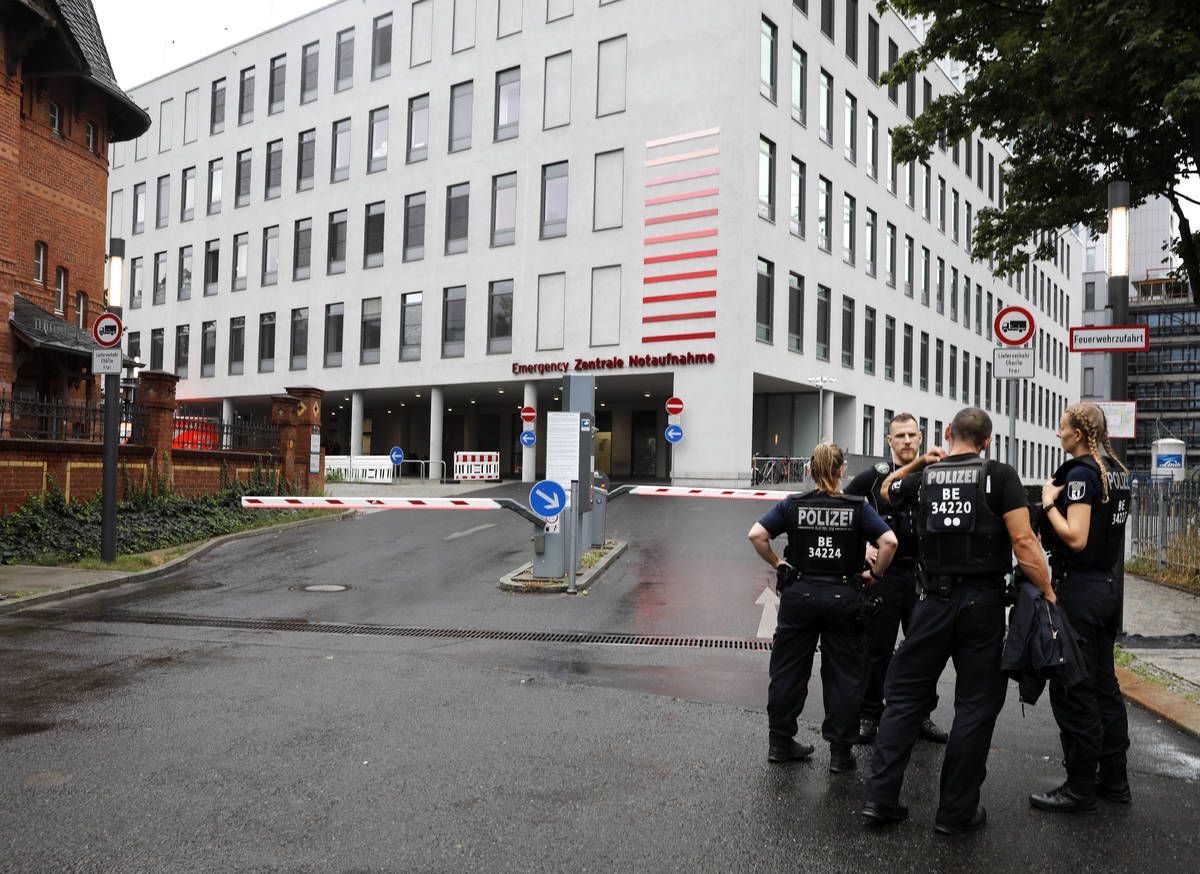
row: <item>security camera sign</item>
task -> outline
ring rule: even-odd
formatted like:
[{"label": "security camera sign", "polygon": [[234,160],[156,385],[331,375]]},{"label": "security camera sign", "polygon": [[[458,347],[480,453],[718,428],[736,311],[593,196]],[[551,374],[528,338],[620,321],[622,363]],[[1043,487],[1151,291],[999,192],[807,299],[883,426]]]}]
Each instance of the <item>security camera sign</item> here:
[{"label": "security camera sign", "polygon": [[1001,310],[996,316],[993,327],[997,338],[1003,343],[1010,346],[1019,346],[1029,341],[1033,335],[1035,330],[1033,315],[1023,307],[1013,306]]}]

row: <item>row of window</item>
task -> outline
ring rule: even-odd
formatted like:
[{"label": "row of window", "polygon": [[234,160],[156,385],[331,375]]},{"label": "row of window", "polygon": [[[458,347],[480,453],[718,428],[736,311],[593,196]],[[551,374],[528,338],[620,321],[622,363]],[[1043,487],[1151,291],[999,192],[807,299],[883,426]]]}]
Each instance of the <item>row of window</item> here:
[{"label": "row of window", "polygon": [[[488,283],[487,353],[502,354],[511,352],[513,308],[513,280],[501,280]],[[443,288],[441,306],[441,358],[464,357],[467,295],[466,285]],[[418,291],[401,295],[398,361],[419,360],[421,356],[423,293]],[[358,360],[363,365],[379,363],[383,320],[383,298],[373,297],[361,300]],[[321,362],[325,368],[341,367],[345,348],[345,303],[325,304]],[[287,361],[289,370],[307,369],[310,343],[309,307],[296,307],[290,311]],[[277,313],[271,311],[258,316],[257,369],[261,374],[276,370]],[[229,375],[243,375],[246,365],[246,316],[231,317],[228,326],[227,371]],[[200,377],[215,376],[218,322],[214,320],[200,323]],[[176,325],[174,351],[174,372],[185,379],[189,374],[191,324]],[[160,371],[164,364],[165,328],[153,328],[149,338],[149,368]],[[139,361],[143,352],[141,331],[128,332],[128,354]]]},{"label": "row of window", "polygon": [[[69,298],[69,270],[62,266],[58,266],[55,271],[54,300],[54,313],[65,316],[68,312]],[[33,281],[41,286],[46,284],[49,253],[48,245],[43,241],[35,241],[34,248]],[[90,328],[88,320],[88,294],[78,290],[75,294],[75,315],[74,322],[77,328],[85,330]]]},{"label": "row of window", "polygon": [[[69,114],[65,114],[62,108],[58,102],[51,100],[47,102],[47,114],[46,121],[52,134],[61,139],[67,139],[71,133],[68,127],[70,120]],[[99,149],[98,128],[92,121],[86,121],[84,127],[84,144],[89,152],[95,154]]]}]

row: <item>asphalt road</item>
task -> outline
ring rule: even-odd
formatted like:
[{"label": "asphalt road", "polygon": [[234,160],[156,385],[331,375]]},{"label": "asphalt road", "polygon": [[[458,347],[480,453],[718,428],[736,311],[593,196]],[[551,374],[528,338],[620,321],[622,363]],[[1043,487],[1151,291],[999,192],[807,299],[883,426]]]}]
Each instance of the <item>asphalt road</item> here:
[{"label": "asphalt road", "polygon": [[[831,776],[823,744],[811,761],[782,767],[766,763],[765,652],[746,649],[644,646],[197,627],[194,617],[364,623],[392,627],[524,632],[572,631],[752,638],[763,609],[754,603],[772,576],[745,541],[745,532],[768,505],[752,502],[625,497],[611,505],[609,532],[631,546],[583,597],[509,594],[496,588],[499,577],[528,559],[530,524],[504,511],[389,511],[229,543],[154,585],[77,599],[57,606],[85,611],[133,611],[160,624],[28,612],[0,620],[0,871],[819,871],[996,870],[1193,871],[1200,846],[1200,742],[1131,707],[1133,806],[1103,805],[1095,818],[1058,817],[1028,809],[1027,794],[1060,781],[1058,740],[1047,701],[1022,713],[1013,689],[997,727],[984,794],[990,825],[978,835],[948,839],[931,832],[942,748],[919,743],[907,775],[911,821],[886,832],[863,829],[858,814],[868,751],[859,747],[857,774]],[[801,733],[817,736],[821,690],[814,679]],[[954,675],[947,669],[937,720],[951,723]],[[300,591],[304,585],[333,582],[351,587],[333,595]],[[521,495],[521,486],[506,486],[491,494]]]}]

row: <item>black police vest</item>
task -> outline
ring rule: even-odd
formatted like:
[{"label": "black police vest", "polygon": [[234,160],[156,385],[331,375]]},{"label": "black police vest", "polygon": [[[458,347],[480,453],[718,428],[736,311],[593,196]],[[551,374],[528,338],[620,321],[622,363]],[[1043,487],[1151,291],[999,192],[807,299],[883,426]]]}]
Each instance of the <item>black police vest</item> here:
[{"label": "black police vest", "polygon": [[989,464],[985,459],[977,458],[966,462],[937,462],[924,470],[917,506],[919,529],[919,557],[922,568],[930,575],[953,575],[998,577],[1010,572],[1012,564],[1011,542],[1004,522],[988,506]]},{"label": "black police vest", "polygon": [[862,531],[863,499],[857,496],[832,495],[815,490],[799,495],[791,505],[786,529],[789,540],[787,559],[801,577],[820,578],[846,578],[859,574],[864,567],[865,543]]},{"label": "black police vest", "polygon": [[[1078,465],[1092,469],[1100,479],[1107,479],[1109,499],[1107,503],[1098,502],[1091,505],[1091,516],[1086,545],[1077,553],[1063,543],[1048,521],[1043,522],[1041,529],[1044,545],[1053,552],[1056,566],[1071,571],[1095,570],[1110,571],[1120,558],[1131,499],[1128,473],[1120,469],[1112,458],[1105,457],[1107,476],[1102,474],[1096,460],[1090,454],[1067,460],[1054,474],[1054,481],[1065,482],[1069,471]],[[1067,511],[1065,491],[1056,504],[1065,518]]]}]

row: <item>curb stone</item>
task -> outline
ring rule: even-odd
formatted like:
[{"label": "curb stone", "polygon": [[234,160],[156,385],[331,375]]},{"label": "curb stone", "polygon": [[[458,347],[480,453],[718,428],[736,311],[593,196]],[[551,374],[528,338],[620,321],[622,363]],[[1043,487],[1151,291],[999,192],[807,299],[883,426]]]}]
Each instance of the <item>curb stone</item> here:
[{"label": "curb stone", "polygon": [[1116,666],[1115,671],[1122,693],[1125,697],[1145,710],[1171,723],[1181,730],[1200,739],[1200,705],[1183,696],[1163,686],[1146,679],[1122,667]]},{"label": "curb stone", "polygon": [[293,521],[224,535],[208,540],[186,553],[158,567],[138,572],[112,572],[119,575],[110,579],[78,584],[31,594],[20,598],[0,600],[0,616],[17,612],[27,607],[53,602],[84,594],[151,581],[175,571],[219,546],[238,540],[269,533],[274,533],[331,521],[343,521],[361,513],[357,509],[334,515]]},{"label": "curb stone", "polygon": [[[514,579],[532,568],[532,562],[528,562],[515,569],[501,578],[498,585],[503,591],[532,594],[549,593],[563,594],[567,592],[568,584],[565,582],[542,586],[527,586]],[[624,541],[613,541],[614,545],[595,565],[576,576],[576,585],[581,595],[603,571],[619,556],[626,550],[628,543]]]}]

